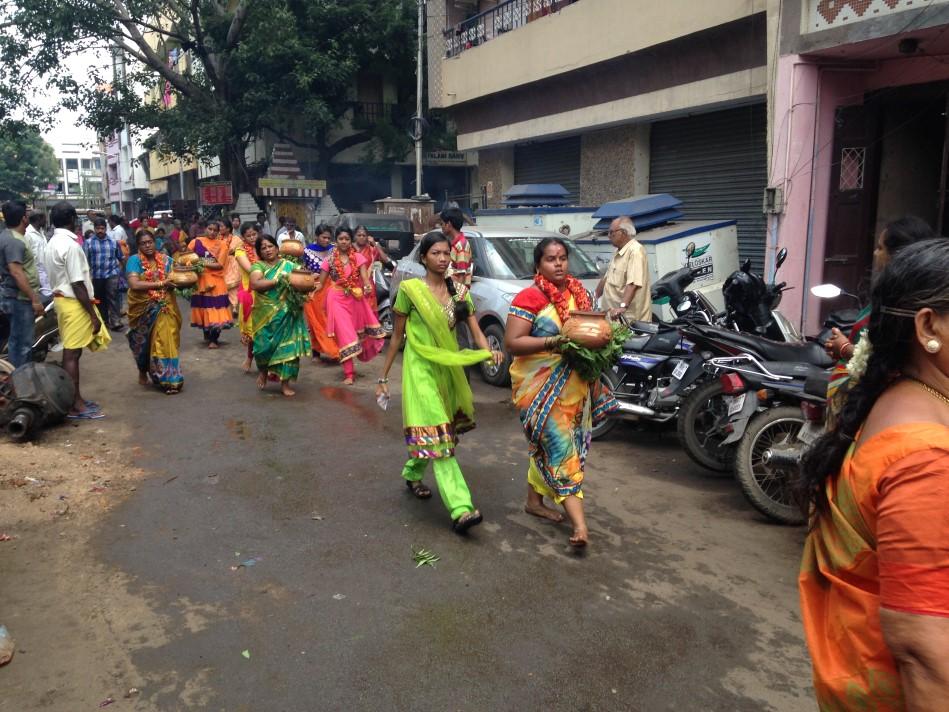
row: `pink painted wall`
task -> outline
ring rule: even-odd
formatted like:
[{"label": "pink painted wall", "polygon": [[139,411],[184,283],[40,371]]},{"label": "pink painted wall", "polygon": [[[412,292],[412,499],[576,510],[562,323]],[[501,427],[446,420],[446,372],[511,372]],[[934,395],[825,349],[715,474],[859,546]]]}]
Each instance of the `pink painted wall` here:
[{"label": "pink painted wall", "polygon": [[[825,241],[827,229],[831,166],[835,158],[833,147],[834,122],[836,107],[862,103],[866,92],[893,86],[901,86],[949,79],[949,65],[927,57],[902,58],[882,61],[869,68],[843,65],[823,66],[794,54],[778,59],[772,105],[772,153],[769,185],[784,188],[785,212],[772,218],[769,228],[768,270],[772,268],[774,255],[779,247],[787,247],[790,255],[782,268],[780,278],[796,288],[782,300],[782,310],[792,321],[801,325],[805,333],[815,333],[818,329],[819,300],[809,295],[809,287],[822,282]],[[809,221],[812,239],[807,239]]]}]

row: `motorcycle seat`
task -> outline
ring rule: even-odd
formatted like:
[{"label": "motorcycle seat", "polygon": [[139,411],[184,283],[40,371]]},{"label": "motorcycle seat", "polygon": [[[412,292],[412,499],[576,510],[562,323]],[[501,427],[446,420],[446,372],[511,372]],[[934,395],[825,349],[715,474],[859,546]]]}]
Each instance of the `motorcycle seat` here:
[{"label": "motorcycle seat", "polygon": [[766,361],[801,362],[822,368],[827,368],[833,365],[833,361],[821,345],[815,342],[792,343],[780,342],[739,332],[727,332],[727,339],[738,347],[755,354],[760,354]]},{"label": "motorcycle seat", "polygon": [[648,335],[634,335],[627,339],[623,346],[624,352],[642,352],[652,337]]},{"label": "motorcycle seat", "polygon": [[[799,361],[766,361],[761,364],[770,372],[782,376],[789,376],[798,380],[802,379],[806,380],[819,377],[827,373],[825,369],[806,363]],[[825,393],[826,391],[826,380],[825,382]]]}]

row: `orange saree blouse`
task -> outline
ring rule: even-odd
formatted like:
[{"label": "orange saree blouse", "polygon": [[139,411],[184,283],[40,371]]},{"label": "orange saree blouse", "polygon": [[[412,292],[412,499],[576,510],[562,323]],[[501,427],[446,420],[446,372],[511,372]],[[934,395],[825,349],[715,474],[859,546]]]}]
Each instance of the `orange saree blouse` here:
[{"label": "orange saree blouse", "polygon": [[904,709],[900,676],[894,660],[884,640],[880,622],[880,608],[923,615],[949,616],[949,427],[931,423],[909,423],[889,428],[850,449],[838,476],[827,481],[828,512],[821,515],[806,540],[799,580],[803,624],[813,663],[814,683],[820,711],[839,711],[859,709],[893,712]]}]

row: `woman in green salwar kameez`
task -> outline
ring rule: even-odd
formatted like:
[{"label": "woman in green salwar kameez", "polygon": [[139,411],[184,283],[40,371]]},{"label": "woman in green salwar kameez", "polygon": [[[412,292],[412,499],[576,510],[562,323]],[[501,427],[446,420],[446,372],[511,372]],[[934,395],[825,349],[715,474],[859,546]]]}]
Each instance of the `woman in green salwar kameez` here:
[{"label": "woman in green salwar kameez", "polygon": [[265,388],[269,374],[280,381],[283,395],[289,397],[296,395],[289,382],[298,377],[300,357],[310,354],[310,341],[303,310],[303,303],[294,301],[288,279],[296,265],[280,256],[276,240],[267,234],[257,238],[256,251],[260,261],[252,265],[250,275],[250,288],[256,292],[251,319],[253,327],[253,352],[259,372],[257,383],[259,389]]},{"label": "woman in green salwar kameez", "polygon": [[[482,514],[473,506],[471,496],[455,456],[455,449],[460,434],[474,428],[473,398],[463,367],[493,359],[497,364],[503,360],[503,353],[489,351],[487,342],[474,317],[474,306],[469,293],[463,298],[458,295],[451,279],[445,276],[450,264],[450,243],[443,233],[436,231],[426,234],[419,247],[419,260],[426,268],[426,277],[419,279],[407,279],[400,284],[394,306],[395,326],[377,387],[377,396],[388,396],[388,374],[401,345],[404,333],[406,338],[402,367],[403,398],[402,405],[405,440],[410,455],[401,473],[413,495],[421,499],[429,498],[432,491],[421,482],[428,464],[432,460],[439,492],[451,518],[453,530],[460,534],[482,521]],[[454,328],[465,322],[480,350],[459,350]]]}]

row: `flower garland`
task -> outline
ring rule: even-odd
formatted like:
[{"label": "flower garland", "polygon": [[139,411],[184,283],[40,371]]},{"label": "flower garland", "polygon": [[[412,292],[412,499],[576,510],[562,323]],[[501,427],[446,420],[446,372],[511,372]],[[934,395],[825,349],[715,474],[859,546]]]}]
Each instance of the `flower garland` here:
[{"label": "flower garland", "polygon": [[349,262],[351,269],[349,276],[344,276],[344,266],[342,262],[341,254],[339,250],[334,250],[332,258],[332,273],[331,275],[336,283],[346,294],[355,296],[358,298],[362,296],[362,291],[361,276],[355,261],[355,254],[351,249],[349,253]]},{"label": "flower garland", "polygon": [[[164,261],[155,256],[154,261],[151,265],[145,253],[139,252],[139,257],[142,264],[142,275],[144,281],[155,282],[164,282],[167,277]],[[148,298],[152,301],[165,303],[167,295],[166,289],[161,289],[156,289],[148,290]]]},{"label": "flower garland", "polygon": [[539,273],[534,276],[534,283],[544,294],[554,306],[562,324],[569,318],[569,296],[573,294],[577,310],[588,310],[592,308],[590,297],[580,281],[569,274],[566,281],[566,289],[560,290],[549,280]]},{"label": "flower garland", "polygon": [[863,329],[860,333],[859,338],[851,356],[846,365],[847,372],[856,384],[865,373],[868,362],[872,354],[872,345],[868,336],[867,329]]}]

